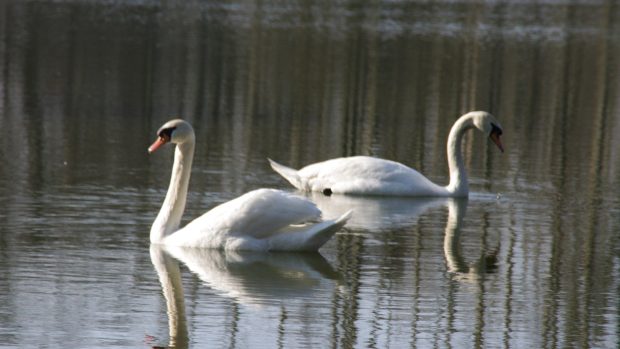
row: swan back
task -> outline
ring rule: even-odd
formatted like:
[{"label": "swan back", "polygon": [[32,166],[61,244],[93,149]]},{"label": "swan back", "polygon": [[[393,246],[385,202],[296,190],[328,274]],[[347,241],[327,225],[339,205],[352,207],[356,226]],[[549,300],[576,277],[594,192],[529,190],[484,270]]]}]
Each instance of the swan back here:
[{"label": "swan back", "polygon": [[290,251],[316,251],[339,229],[345,224],[352,213],[348,212],[336,220],[321,221],[321,212],[314,203],[302,197],[281,191],[270,189],[257,189],[216,207],[191,222],[184,227],[165,238],[164,243],[168,245],[213,248],[219,248],[227,250],[250,250],[265,251],[269,250]]},{"label": "swan back", "polygon": [[309,165],[297,171],[270,160],[272,168],[279,173],[299,190],[340,194],[399,196],[444,196],[448,194],[444,188],[435,184],[418,172],[400,163],[388,160],[367,156],[354,156],[333,159]]},{"label": "swan back", "polygon": [[267,237],[277,231],[291,224],[299,224],[320,219],[321,211],[309,200],[282,191],[271,189],[257,189],[216,207],[189,223],[185,229],[192,229],[207,225],[213,230],[224,230],[237,233],[246,232],[259,239]]}]

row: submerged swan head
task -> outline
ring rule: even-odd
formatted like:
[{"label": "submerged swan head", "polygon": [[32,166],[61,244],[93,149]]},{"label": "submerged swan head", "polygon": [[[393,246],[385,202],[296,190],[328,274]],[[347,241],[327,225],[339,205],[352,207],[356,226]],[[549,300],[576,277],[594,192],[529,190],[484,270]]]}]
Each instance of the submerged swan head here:
[{"label": "submerged swan head", "polygon": [[157,132],[158,139],[148,148],[148,152],[151,153],[157,150],[158,148],[167,143],[180,144],[195,140],[195,134],[193,128],[189,123],[181,119],[175,119],[169,121],[162,126]]},{"label": "submerged swan head", "polygon": [[469,115],[472,121],[474,127],[481,131],[493,141],[498,147],[503,153],[504,151],[503,146],[500,140],[500,136],[501,136],[503,132],[501,126],[494,116],[487,112],[483,111],[474,111],[465,115]]}]

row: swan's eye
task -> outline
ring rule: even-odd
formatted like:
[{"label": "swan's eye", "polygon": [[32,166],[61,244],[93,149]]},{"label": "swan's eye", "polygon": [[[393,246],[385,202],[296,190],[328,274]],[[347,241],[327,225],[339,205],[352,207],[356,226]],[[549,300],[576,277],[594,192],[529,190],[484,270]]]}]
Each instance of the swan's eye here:
[{"label": "swan's eye", "polygon": [[168,128],[162,129],[158,132],[158,136],[163,139],[167,142],[170,141],[173,131],[177,128],[175,127],[172,127]]}]

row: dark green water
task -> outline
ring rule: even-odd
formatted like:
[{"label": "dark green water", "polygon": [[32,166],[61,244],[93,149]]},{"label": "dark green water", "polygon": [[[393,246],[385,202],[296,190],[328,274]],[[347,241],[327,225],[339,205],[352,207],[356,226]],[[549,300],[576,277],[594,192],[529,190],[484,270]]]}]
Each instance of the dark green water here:
[{"label": "dark green water", "polygon": [[[509,348],[616,348],[620,343],[620,96],[620,6],[612,1],[319,1],[315,2],[119,1],[4,1],[0,2],[0,333],[3,348],[143,347],[173,345],[178,347]],[[191,121],[198,135],[186,221],[219,203],[259,186],[292,189],[268,167],[267,157],[295,167],[337,156],[365,154],[401,161],[440,183],[448,182],[445,144],[450,127],[459,115],[470,110],[489,110],[503,123],[505,154],[476,132],[465,138],[464,148],[472,192],[468,201],[356,198],[311,196],[329,217],[353,207],[355,214],[349,225],[315,255],[164,251],[149,248],[148,231],[166,192],[173,150],[149,155],[145,152],[163,121],[179,116]]]}]

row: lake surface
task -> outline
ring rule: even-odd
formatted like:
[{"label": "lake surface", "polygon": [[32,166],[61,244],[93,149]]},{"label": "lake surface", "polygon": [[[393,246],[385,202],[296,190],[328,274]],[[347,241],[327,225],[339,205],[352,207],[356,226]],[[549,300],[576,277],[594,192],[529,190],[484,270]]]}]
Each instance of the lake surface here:
[{"label": "lake surface", "polygon": [[[0,344],[5,348],[146,348],[154,346],[256,348],[618,348],[620,339],[620,7],[615,1],[285,1],[6,1],[0,2]],[[266,157],[296,167],[334,157],[359,154],[379,156],[410,165],[440,184],[448,181],[445,144],[450,127],[459,115],[471,110],[489,110],[503,123],[505,154],[476,131],[466,137],[463,146],[472,191],[468,200],[389,199],[310,195],[329,218],[353,207],[351,222],[316,254],[242,253],[149,247],[148,232],[168,187],[173,147],[149,156],[146,151],[160,125],[172,117],[184,117],[197,131],[197,145],[185,221],[224,201],[261,186],[293,190],[269,168]]]}]

